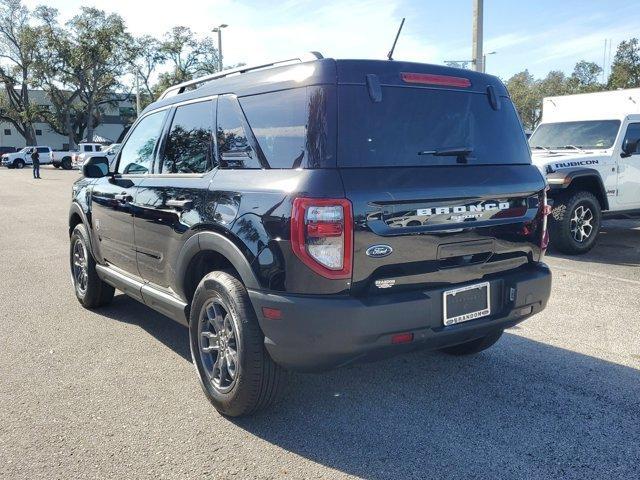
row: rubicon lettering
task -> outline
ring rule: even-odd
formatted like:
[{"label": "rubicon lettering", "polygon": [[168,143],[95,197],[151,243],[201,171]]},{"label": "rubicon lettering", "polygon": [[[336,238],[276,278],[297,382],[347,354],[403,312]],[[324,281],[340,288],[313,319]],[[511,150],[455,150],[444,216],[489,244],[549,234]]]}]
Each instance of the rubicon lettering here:
[{"label": "rubicon lettering", "polygon": [[511,205],[507,202],[500,202],[498,203],[490,203],[469,205],[465,205],[449,207],[438,207],[422,209],[417,209],[417,215],[425,216],[454,214],[479,213],[490,211],[497,211],[509,209]]}]

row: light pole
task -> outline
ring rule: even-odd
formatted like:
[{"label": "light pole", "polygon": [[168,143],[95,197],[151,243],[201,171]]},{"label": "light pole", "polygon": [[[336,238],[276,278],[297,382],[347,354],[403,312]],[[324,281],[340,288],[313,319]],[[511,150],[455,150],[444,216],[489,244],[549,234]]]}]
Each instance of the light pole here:
[{"label": "light pole", "polygon": [[491,51],[493,52],[489,52],[483,55],[482,69],[483,73],[486,73],[486,59],[487,55],[493,55],[497,53],[496,51]]},{"label": "light pole", "polygon": [[222,34],[221,36],[222,29],[228,27],[228,25],[226,24],[220,24],[219,26],[212,29],[212,32],[217,33],[218,37],[218,57],[219,55],[218,63],[218,67],[219,71],[222,71],[223,67],[222,44]]}]

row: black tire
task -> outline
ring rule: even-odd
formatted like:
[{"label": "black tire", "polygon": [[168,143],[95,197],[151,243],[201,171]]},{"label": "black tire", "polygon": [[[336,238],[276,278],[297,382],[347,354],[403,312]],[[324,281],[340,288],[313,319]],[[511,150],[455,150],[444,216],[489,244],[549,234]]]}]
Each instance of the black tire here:
[{"label": "black tire", "polygon": [[[217,411],[226,416],[235,417],[250,415],[271,405],[281,396],[286,382],[286,372],[271,359],[264,346],[264,338],[245,287],[238,279],[226,272],[216,271],[205,276],[197,287],[191,306],[189,331],[192,359],[205,394]],[[220,331],[225,332],[219,343]],[[235,362],[226,360],[235,358]]]},{"label": "black tire", "polygon": [[66,157],[62,159],[61,165],[64,170],[71,170],[72,168],[72,162],[70,157]]},{"label": "black tire", "polygon": [[25,165],[25,164],[24,160],[20,159],[18,159],[14,161],[14,167],[18,169],[23,169]]},{"label": "black tire", "polygon": [[54,163],[52,164],[56,169],[60,168],[61,165],[58,163]]},{"label": "black tire", "polygon": [[465,343],[442,349],[442,351],[448,354],[458,356],[475,354],[487,349],[494,345],[501,337],[503,333],[502,328],[485,336]]},{"label": "black tire", "polygon": [[[70,264],[73,283],[77,299],[86,309],[91,309],[103,306],[108,304],[112,301],[115,291],[114,287],[102,281],[97,274],[96,269],[96,264],[90,251],[87,230],[83,224],[79,224],[74,229],[70,241]],[[82,282],[78,270],[83,268],[77,263],[81,263],[86,262],[84,272],[84,279],[86,283]],[[78,258],[76,249],[80,244],[82,247],[84,258],[83,260]]]},{"label": "black tire", "polygon": [[[600,228],[602,218],[600,203],[594,195],[587,191],[574,191],[560,196],[555,199],[552,211],[549,217],[550,245],[560,252],[571,255],[583,254],[592,249],[595,244]],[[585,220],[580,223],[576,223],[576,219],[582,214],[589,218],[588,223],[590,230],[587,229],[587,224]],[[590,234],[580,242],[580,237],[588,230]]]}]

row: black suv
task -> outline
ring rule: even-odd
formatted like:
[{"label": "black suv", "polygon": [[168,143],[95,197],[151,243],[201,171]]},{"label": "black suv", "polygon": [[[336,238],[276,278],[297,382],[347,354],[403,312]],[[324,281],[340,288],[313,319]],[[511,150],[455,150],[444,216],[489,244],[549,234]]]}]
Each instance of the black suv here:
[{"label": "black suv", "polygon": [[221,413],[231,416],[247,415],[274,402],[285,383],[285,369],[320,370],[422,348],[440,349],[453,354],[477,353],[496,343],[505,329],[544,309],[550,294],[551,273],[542,260],[547,244],[545,179],[531,163],[527,141],[505,87],[496,77],[439,66],[393,61],[333,60],[316,55],[311,59],[303,58],[220,73],[170,88],[141,114],[122,144],[114,172],[109,171],[107,157],[94,157],[83,165],[84,177],[75,183],[69,221],[71,265],[77,298],[88,309],[110,302],[116,288],[189,328],[192,359],[206,395]]}]

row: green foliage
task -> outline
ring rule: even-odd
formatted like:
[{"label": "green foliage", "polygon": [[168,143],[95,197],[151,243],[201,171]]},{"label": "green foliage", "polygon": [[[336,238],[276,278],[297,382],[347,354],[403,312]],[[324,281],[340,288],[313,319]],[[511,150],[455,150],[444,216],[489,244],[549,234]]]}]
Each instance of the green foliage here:
[{"label": "green foliage", "polygon": [[617,51],[612,64],[611,73],[608,82],[609,89],[628,88],[635,88],[640,87],[640,44],[636,37],[626,41],[622,41],[618,46]]},{"label": "green foliage", "polygon": [[542,102],[544,97],[583,93],[587,93],[604,90],[605,86],[597,80],[603,71],[597,64],[583,60],[577,63],[571,76],[567,77],[562,71],[550,71],[544,79],[536,79],[526,70],[514,75],[505,82],[525,129],[533,130],[540,121],[542,113]]},{"label": "green foliage", "polygon": [[10,122],[25,139],[28,145],[35,145],[35,130],[33,126],[39,115],[39,108],[30,102],[29,85],[32,79],[34,59],[37,41],[37,30],[29,24],[30,13],[28,9],[21,4],[20,0],[0,0],[0,66],[0,119]]}]

